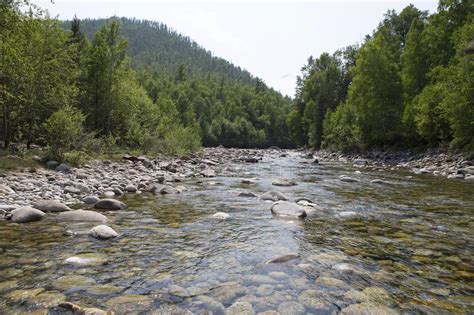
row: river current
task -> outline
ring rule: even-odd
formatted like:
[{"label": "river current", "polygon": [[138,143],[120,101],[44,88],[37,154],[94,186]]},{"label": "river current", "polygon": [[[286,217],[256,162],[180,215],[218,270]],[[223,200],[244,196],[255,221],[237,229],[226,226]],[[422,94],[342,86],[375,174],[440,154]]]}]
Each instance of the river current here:
[{"label": "river current", "polygon": [[[87,224],[71,226],[55,221],[54,214],[39,222],[19,225],[0,221],[0,313],[10,314],[34,311],[40,313],[64,300],[86,307],[112,309],[117,313],[148,313],[159,309],[163,314],[185,312],[222,314],[234,305],[233,311],[249,311],[249,304],[255,313],[277,311],[281,314],[355,314],[359,311],[368,310],[381,314],[470,313],[474,312],[474,184],[426,175],[414,175],[407,172],[373,168],[358,168],[338,162],[305,163],[294,151],[287,156],[265,156],[259,163],[249,164],[229,161],[214,178],[195,178],[182,181],[188,191],[175,195],[129,194],[120,199],[130,206],[126,210],[106,212],[111,225],[121,236],[104,242],[82,233],[94,225]],[[238,196],[242,192],[263,193],[270,190],[279,190],[292,200],[299,197],[309,198],[318,207],[303,220],[283,220],[273,216],[270,210],[272,203],[262,201],[257,198]],[[268,259],[295,252],[299,258],[282,263],[265,264]],[[297,186],[275,187],[271,182],[279,177],[296,181]],[[90,258],[90,263],[80,265],[67,263],[66,259],[73,256]],[[226,220],[217,220],[211,216],[217,212],[226,212],[232,216]],[[340,181],[339,175],[347,175],[357,178],[360,182],[349,183]],[[255,184],[242,184],[243,178],[253,179]],[[73,237],[64,230],[78,231]],[[382,179],[383,183],[372,183],[372,179]]]}]

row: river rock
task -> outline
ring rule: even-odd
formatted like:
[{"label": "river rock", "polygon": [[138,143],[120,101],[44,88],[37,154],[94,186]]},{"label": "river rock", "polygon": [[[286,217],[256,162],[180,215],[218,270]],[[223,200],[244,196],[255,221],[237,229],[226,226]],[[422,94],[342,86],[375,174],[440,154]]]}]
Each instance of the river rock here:
[{"label": "river rock", "polygon": [[26,223],[38,221],[42,220],[45,215],[45,213],[40,210],[30,207],[21,207],[23,208],[16,209],[12,211],[11,212],[12,217],[11,218],[12,221],[18,223]]},{"label": "river rock", "polygon": [[83,202],[87,204],[92,204],[92,205],[96,203],[101,200],[98,197],[94,196],[87,196],[83,198],[82,197],[82,202]]},{"label": "river rock", "polygon": [[69,211],[72,209],[67,206],[59,201],[55,200],[39,200],[33,204],[33,207],[42,211],[51,212],[58,212]]},{"label": "river rock", "polygon": [[89,231],[89,235],[95,238],[99,239],[104,240],[117,237],[118,235],[119,234],[110,227],[105,225],[98,225],[93,228]]},{"label": "river rock", "polygon": [[74,315],[112,315],[111,313],[100,309],[94,308],[87,308],[68,302],[62,302],[56,307],[70,313]]},{"label": "river rock", "polygon": [[92,266],[103,265],[107,263],[107,260],[105,256],[99,254],[91,253],[81,253],[83,254],[78,254],[75,256],[68,257],[68,258],[64,260],[64,263],[68,264],[84,266]]},{"label": "river rock", "polygon": [[261,195],[260,198],[262,200],[267,200],[274,201],[283,200],[285,201],[289,199],[282,193],[278,191],[272,190]]},{"label": "river rock", "polygon": [[305,307],[301,304],[297,302],[286,302],[278,306],[278,310],[279,315],[301,315],[305,314]]},{"label": "river rock", "polygon": [[0,184],[0,194],[3,195],[11,194],[15,194],[15,191],[8,186],[6,185]]},{"label": "river rock", "polygon": [[166,185],[165,185],[159,189],[159,193],[164,195],[165,194],[179,194],[180,192],[181,191],[172,186]]},{"label": "river rock", "polygon": [[259,196],[252,192],[240,192],[238,196],[243,197],[245,197],[254,198]]},{"label": "river rock", "polygon": [[123,189],[127,192],[133,193],[137,192],[138,188],[133,185],[128,185]]},{"label": "river rock", "polygon": [[342,280],[330,277],[326,277],[322,276],[318,278],[317,277],[316,283],[325,286],[330,287],[334,287],[343,288],[348,286],[347,283]]},{"label": "river rock", "polygon": [[75,289],[79,288],[83,288],[91,286],[95,284],[95,282],[93,279],[85,277],[86,276],[76,275],[65,275],[53,281],[53,286],[61,290],[68,290],[73,288]]},{"label": "river rock", "polygon": [[216,176],[216,172],[213,169],[207,168],[200,172],[201,175],[205,177],[214,177]]},{"label": "river rock", "polygon": [[363,167],[368,165],[368,161],[365,159],[355,159],[353,162],[353,166],[359,167]]},{"label": "river rock", "polygon": [[298,184],[294,181],[289,179],[277,179],[272,182],[272,185],[277,186],[294,186]]},{"label": "river rock", "polygon": [[297,218],[305,218],[307,215],[303,208],[297,204],[285,201],[277,201],[272,205],[271,210],[271,211],[274,215],[282,217]]},{"label": "river rock", "polygon": [[351,183],[360,181],[352,177],[346,175],[342,175],[339,177],[340,181],[345,182]]},{"label": "river rock", "polygon": [[232,217],[231,216],[231,215],[227,213],[223,212],[218,212],[214,214],[213,215],[212,217],[219,220],[226,220]]},{"label": "river rock", "polygon": [[341,310],[340,314],[347,315],[395,315],[399,314],[397,311],[387,307],[386,306],[378,305],[370,303],[362,303],[358,304],[353,304]]},{"label": "river rock", "polygon": [[241,182],[243,184],[255,184],[255,181],[248,179],[242,179]]},{"label": "river rock", "polygon": [[243,286],[236,282],[227,282],[221,284],[217,287],[213,289],[212,293],[215,298],[219,301],[223,303],[228,303],[228,302],[233,300],[239,296],[245,295],[246,291],[246,290]]},{"label": "river rock", "polygon": [[70,186],[66,186],[64,189],[64,193],[76,194],[80,194],[81,192],[81,190],[77,188]]},{"label": "river rock", "polygon": [[71,170],[70,166],[69,166],[65,164],[62,164],[58,165],[55,169],[55,171],[60,172],[66,174],[72,173],[71,172]]},{"label": "river rock", "polygon": [[118,200],[114,199],[100,199],[95,205],[94,203],[94,208],[98,209],[109,210],[117,210],[126,209],[127,207],[128,206],[124,203]]},{"label": "river rock", "polygon": [[282,263],[287,262],[291,260],[297,259],[301,256],[299,254],[295,253],[291,253],[276,257],[275,257],[266,261],[266,264],[275,263]]},{"label": "river rock", "polygon": [[251,304],[247,302],[234,302],[230,307],[226,309],[226,315],[254,315],[255,313]]},{"label": "river rock", "polygon": [[87,222],[91,221],[92,222],[96,221],[99,222],[103,222],[107,221],[107,217],[97,212],[92,211],[88,210],[70,210],[72,211],[62,212],[57,216],[58,220],[63,221],[69,222],[78,221]]}]

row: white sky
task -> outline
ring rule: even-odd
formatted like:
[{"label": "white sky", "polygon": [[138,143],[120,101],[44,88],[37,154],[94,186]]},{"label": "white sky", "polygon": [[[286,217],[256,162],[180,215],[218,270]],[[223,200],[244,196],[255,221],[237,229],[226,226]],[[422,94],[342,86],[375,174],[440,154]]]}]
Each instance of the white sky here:
[{"label": "white sky", "polygon": [[388,9],[399,11],[412,2],[420,10],[428,10],[432,13],[436,11],[438,1],[432,0],[413,1],[371,0],[360,1],[352,0],[321,1],[261,0],[219,0],[97,0],[53,0],[32,0],[36,5],[49,10],[51,16],[56,16],[61,19],[71,19],[76,13],[79,18],[94,18],[116,16],[132,17],[162,22],[192,39],[215,55],[222,57],[260,77],[270,86],[292,97],[297,76],[310,55],[317,57],[323,52],[333,52],[340,48],[359,42],[376,27]]}]

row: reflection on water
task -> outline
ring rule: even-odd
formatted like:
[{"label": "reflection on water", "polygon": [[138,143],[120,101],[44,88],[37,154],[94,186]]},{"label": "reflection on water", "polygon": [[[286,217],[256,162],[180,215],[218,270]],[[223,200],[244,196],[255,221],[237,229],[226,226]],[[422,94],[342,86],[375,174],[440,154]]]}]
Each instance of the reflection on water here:
[{"label": "reflection on water", "polygon": [[[200,181],[196,179],[183,183],[189,190],[177,196],[128,195],[123,199],[130,207],[125,211],[107,213],[113,227],[121,236],[113,241],[96,241],[85,234],[91,225],[62,225],[51,215],[41,222],[19,225],[0,221],[0,307],[5,313],[46,308],[65,300],[85,306],[115,309],[120,313],[179,308],[198,313],[204,310],[219,314],[236,301],[249,302],[256,312],[278,310],[282,313],[333,313],[355,304],[381,312],[390,310],[417,313],[435,312],[464,313],[473,311],[474,249],[474,184],[426,176],[408,179],[404,173],[365,169],[359,174],[353,173],[356,169],[336,163],[318,165],[302,164],[299,158],[292,156],[285,158],[266,157],[258,165],[226,164],[224,176]],[[238,197],[239,192],[250,191],[258,194],[274,188],[270,182],[281,176],[295,180],[298,186],[277,188],[291,198],[306,197],[317,203],[317,210],[302,223],[273,218],[269,210],[271,205],[253,198]],[[301,258],[282,264],[264,264],[267,259],[290,252],[298,252]],[[223,221],[213,220],[210,215],[218,211],[230,213],[233,219]],[[65,263],[65,259],[73,256],[89,258],[88,263],[78,265]],[[360,179],[358,183],[345,183],[337,180],[344,173]],[[240,184],[243,177],[256,179],[256,184]],[[384,179],[382,184],[370,183],[375,178]],[[66,234],[65,230],[77,232],[73,237]]]}]

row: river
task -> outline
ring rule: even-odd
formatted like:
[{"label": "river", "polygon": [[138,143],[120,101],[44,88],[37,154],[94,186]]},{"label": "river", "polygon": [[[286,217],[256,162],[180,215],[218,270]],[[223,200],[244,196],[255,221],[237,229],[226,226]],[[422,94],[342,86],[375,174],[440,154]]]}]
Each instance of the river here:
[{"label": "river", "polygon": [[[65,226],[50,216],[39,222],[19,225],[0,220],[0,308],[5,314],[36,310],[40,312],[66,299],[79,305],[114,310],[118,313],[147,313],[153,310],[171,313],[200,312],[225,313],[264,312],[277,311],[281,314],[331,314],[338,313],[355,314],[359,311],[371,311],[379,314],[406,313],[474,313],[474,184],[426,175],[415,175],[405,172],[371,168],[359,168],[337,162],[306,163],[293,151],[288,156],[266,155],[260,163],[250,164],[229,161],[214,178],[196,178],[183,181],[187,191],[177,195],[129,194],[120,199],[129,205],[128,209],[107,213],[113,228],[121,235],[112,241],[97,241],[81,232],[91,228],[88,224]],[[255,198],[238,196],[240,192],[262,193],[276,188],[293,200],[298,197],[310,198],[318,207],[303,220],[284,220],[273,216],[270,210],[272,204]],[[301,257],[282,263],[265,263],[269,258],[296,252]],[[272,187],[272,181],[281,177],[293,180],[299,185],[288,187]],[[81,265],[66,263],[66,259],[73,256],[90,258],[90,262]],[[216,220],[211,215],[217,212],[226,212],[232,216],[229,220]],[[340,174],[356,177],[360,182],[350,183],[339,181]],[[243,178],[255,179],[255,184],[241,184]],[[73,237],[64,230],[78,231]],[[382,179],[383,183],[370,183],[374,179]]]}]

